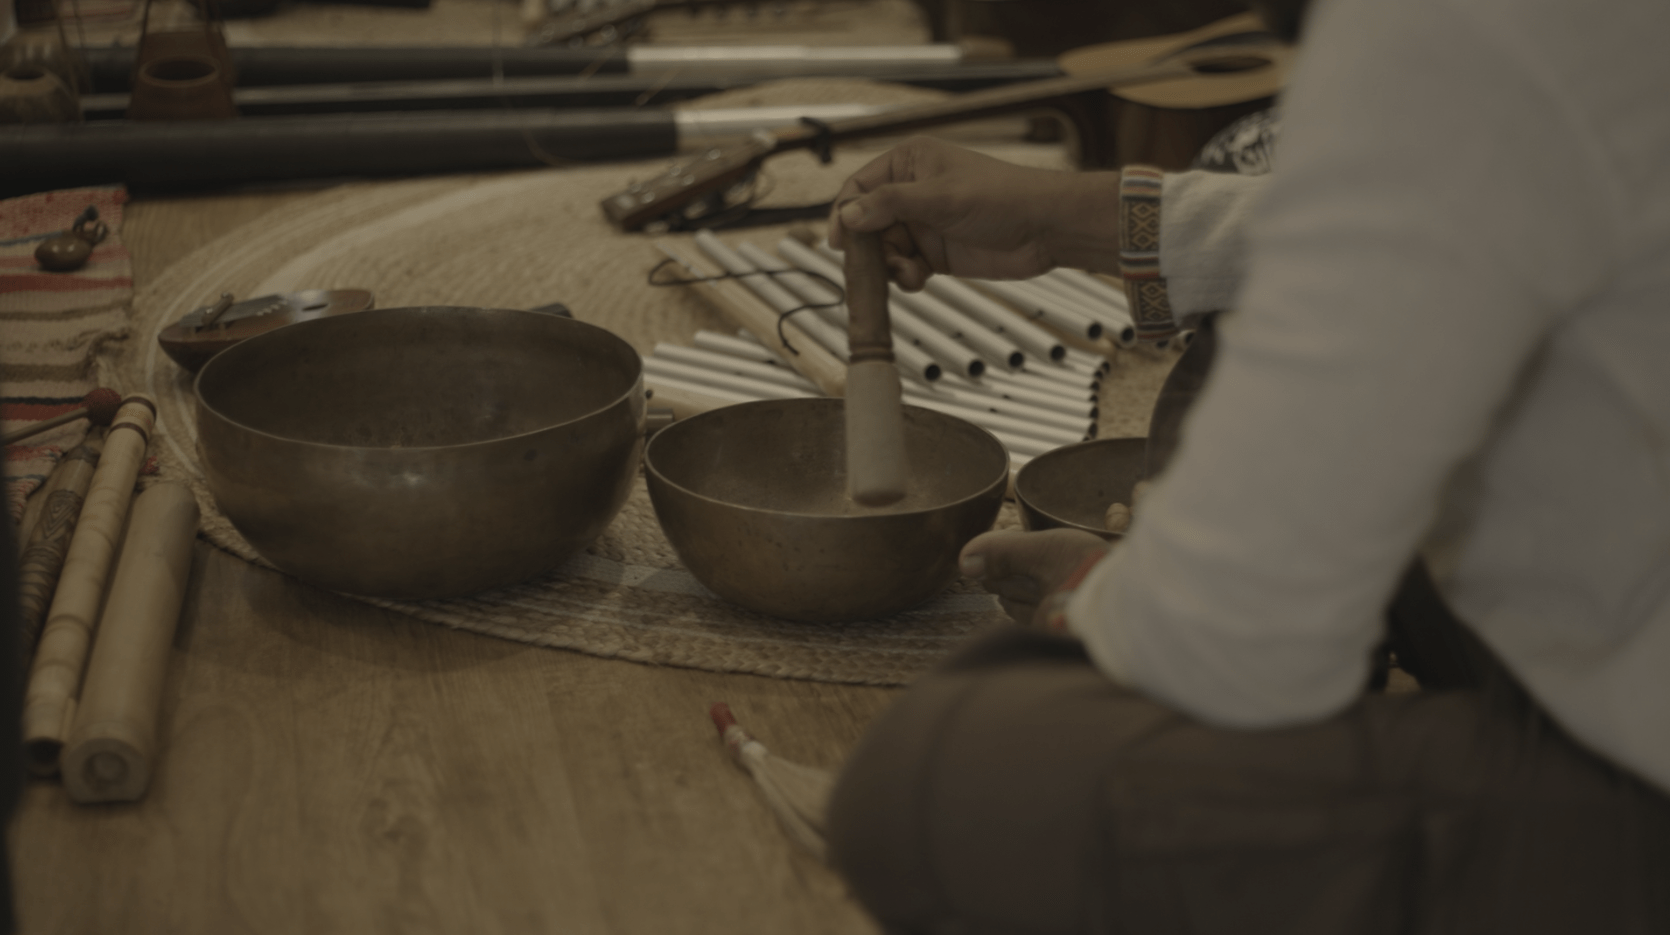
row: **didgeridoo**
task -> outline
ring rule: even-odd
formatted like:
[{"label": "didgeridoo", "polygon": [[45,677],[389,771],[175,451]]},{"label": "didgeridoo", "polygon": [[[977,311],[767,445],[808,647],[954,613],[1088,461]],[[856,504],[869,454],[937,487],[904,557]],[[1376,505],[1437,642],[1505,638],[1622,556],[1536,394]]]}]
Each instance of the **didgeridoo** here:
[{"label": "didgeridoo", "polygon": [[125,399],[110,429],[65,558],[60,578],[29,674],[24,700],[23,729],[27,766],[34,775],[49,776],[57,772],[59,755],[72,718],[75,702],[106,585],[124,529],[137,475],[143,463],[155,417],[155,404],[148,397],[137,395]]},{"label": "didgeridoo", "polygon": [[103,437],[90,436],[83,444],[67,452],[38,496],[41,506],[33,520],[25,515],[26,545],[20,558],[19,583],[23,658],[26,664],[33,652],[55,591],[84,500],[103,448]]},{"label": "didgeridoo", "polygon": [[76,802],[135,801],[145,794],[156,760],[156,723],[170,650],[192,564],[192,545],[199,523],[199,509],[192,491],[177,483],[158,483],[137,496],[88,666],[85,684],[62,757],[63,782]]}]

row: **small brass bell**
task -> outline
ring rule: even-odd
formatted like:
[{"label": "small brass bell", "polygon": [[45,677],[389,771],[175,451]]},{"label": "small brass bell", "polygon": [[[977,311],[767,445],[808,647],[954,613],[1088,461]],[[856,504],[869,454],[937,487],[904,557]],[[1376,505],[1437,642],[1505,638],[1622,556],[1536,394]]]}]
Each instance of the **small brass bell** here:
[{"label": "small brass bell", "polygon": [[42,269],[55,272],[69,272],[80,268],[88,261],[95,245],[103,241],[108,234],[108,226],[98,219],[98,212],[96,206],[89,206],[74,222],[71,229],[47,239],[38,246],[33,254]]}]

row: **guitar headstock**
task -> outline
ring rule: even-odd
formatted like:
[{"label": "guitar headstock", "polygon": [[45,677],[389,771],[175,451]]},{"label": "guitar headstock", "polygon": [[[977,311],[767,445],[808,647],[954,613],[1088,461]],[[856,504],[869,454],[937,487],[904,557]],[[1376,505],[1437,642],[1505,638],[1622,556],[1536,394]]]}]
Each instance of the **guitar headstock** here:
[{"label": "guitar headstock", "polygon": [[689,228],[706,216],[731,207],[739,188],[747,187],[763,160],[778,149],[777,139],[769,134],[758,134],[740,143],[711,147],[675,164],[662,174],[644,182],[634,182],[626,189],[602,201],[599,205],[611,223],[625,231],[645,229],[656,232]]},{"label": "guitar headstock", "polygon": [[664,0],[612,0],[608,3],[589,5],[582,9],[571,9],[553,15],[539,26],[530,39],[530,44],[543,46],[583,44],[599,40],[606,42],[615,39],[617,30],[610,29],[654,11],[665,5]]}]

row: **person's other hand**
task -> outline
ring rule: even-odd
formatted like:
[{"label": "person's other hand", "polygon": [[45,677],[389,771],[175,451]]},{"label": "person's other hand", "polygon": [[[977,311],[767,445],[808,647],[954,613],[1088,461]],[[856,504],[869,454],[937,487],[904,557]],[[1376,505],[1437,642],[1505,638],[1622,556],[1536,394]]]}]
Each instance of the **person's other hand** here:
[{"label": "person's other hand", "polygon": [[881,232],[890,274],[901,287],[916,292],[933,272],[992,279],[1029,279],[1060,265],[1107,271],[1116,269],[1118,250],[1118,174],[1054,171],[1017,166],[928,137],[916,137],[882,155],[853,174],[841,188],[831,215],[830,246],[843,249],[845,229]]},{"label": "person's other hand", "polygon": [[1036,532],[1002,531],[985,533],[970,541],[963,549],[959,558],[960,571],[966,576],[980,579],[987,590],[997,595],[1009,616],[1023,626],[1033,625],[1040,603],[1056,589],[1091,556],[1106,552],[1110,546],[1105,540],[1088,532],[1070,529],[1053,529]]}]

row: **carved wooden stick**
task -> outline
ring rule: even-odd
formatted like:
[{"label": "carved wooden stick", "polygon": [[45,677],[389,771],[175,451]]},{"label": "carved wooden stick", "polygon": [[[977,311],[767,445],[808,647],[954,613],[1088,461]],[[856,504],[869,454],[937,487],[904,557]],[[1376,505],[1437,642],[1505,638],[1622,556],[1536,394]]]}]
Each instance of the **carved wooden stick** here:
[{"label": "carved wooden stick", "polygon": [[72,716],[81,677],[115,553],[125,525],[136,477],[143,463],[155,417],[155,404],[147,396],[128,396],[106,436],[105,449],[94,474],[70,545],[30,672],[24,700],[23,727],[27,766],[36,775],[50,776],[57,771],[59,754]]},{"label": "carved wooden stick", "polygon": [[172,642],[192,565],[192,546],[200,515],[194,495],[185,485],[162,482],[137,496],[87,671],[86,681],[62,760],[64,784],[75,802],[136,801],[144,795],[156,761],[156,722]]},{"label": "carved wooden stick", "polygon": [[[32,534],[37,525],[45,504],[51,493],[63,485],[65,473],[75,449],[66,453],[42,486],[28,498],[18,528],[18,541],[20,548],[31,541]],[[88,434],[78,449],[84,447],[93,454],[95,463],[97,454],[103,450],[103,430],[90,429]]]},{"label": "carved wooden stick", "polygon": [[907,478],[900,381],[894,361],[888,306],[888,279],[880,234],[849,231],[844,271],[849,315],[849,357],[845,411],[848,495],[856,502],[868,506],[884,506],[905,497]]},{"label": "carved wooden stick", "polygon": [[23,660],[26,664],[33,652],[54,593],[85,496],[103,448],[103,437],[90,438],[66,454],[37,498],[42,505],[32,528],[26,520],[28,539],[20,561],[19,582]]}]

